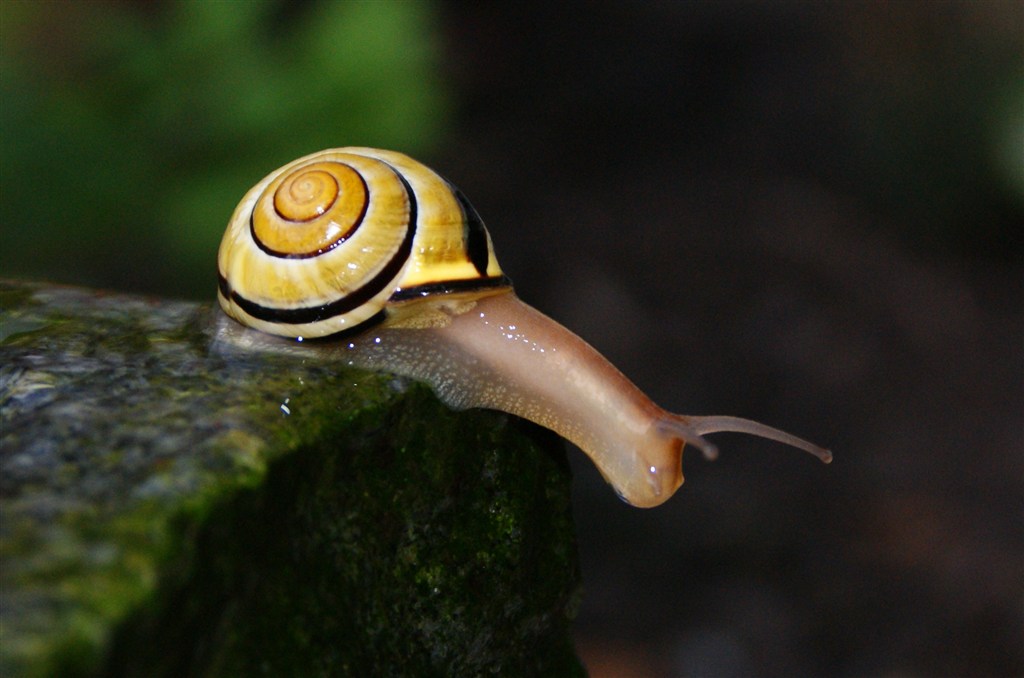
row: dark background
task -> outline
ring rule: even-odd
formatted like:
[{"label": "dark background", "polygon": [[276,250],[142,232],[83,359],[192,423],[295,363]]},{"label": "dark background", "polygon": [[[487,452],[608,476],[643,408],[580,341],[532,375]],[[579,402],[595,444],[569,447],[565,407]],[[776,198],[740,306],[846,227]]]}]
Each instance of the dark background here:
[{"label": "dark background", "polygon": [[834,448],[831,467],[781,446],[740,436],[717,436],[723,455],[713,465],[687,454],[687,483],[670,503],[646,512],[620,503],[581,454],[571,451],[585,591],[577,623],[578,647],[594,676],[1017,675],[1024,673],[1024,244],[1024,10],[1015,2],[907,2],[884,3],[691,2],[617,3],[148,3],[4,3],[0,8],[0,274],[210,300],[216,244],[237,199],[263,175],[297,156],[332,145],[378,145],[408,151],[458,183],[487,222],[504,268],[522,297],[591,341],[659,403],[677,412],[740,414],[782,427]]}]

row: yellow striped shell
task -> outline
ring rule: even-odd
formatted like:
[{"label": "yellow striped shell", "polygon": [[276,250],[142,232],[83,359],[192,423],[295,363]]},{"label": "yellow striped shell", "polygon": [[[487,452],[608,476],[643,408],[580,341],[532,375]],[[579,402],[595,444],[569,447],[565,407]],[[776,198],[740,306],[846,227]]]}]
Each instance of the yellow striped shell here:
[{"label": "yellow striped shell", "polygon": [[324,337],[387,318],[397,304],[454,293],[510,286],[496,260],[490,238],[480,218],[461,192],[434,171],[403,154],[376,149],[348,147],[322,151],[296,160],[268,175],[245,195],[232,216],[218,252],[219,302],[225,312],[240,322],[264,332],[289,337]]}]

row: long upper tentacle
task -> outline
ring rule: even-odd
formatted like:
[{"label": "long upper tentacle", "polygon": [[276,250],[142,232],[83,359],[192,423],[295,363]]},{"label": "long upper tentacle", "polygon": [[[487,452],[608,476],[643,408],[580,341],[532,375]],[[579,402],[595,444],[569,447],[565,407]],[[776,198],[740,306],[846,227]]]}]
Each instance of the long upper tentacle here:
[{"label": "long upper tentacle", "polygon": [[[832,454],[830,450],[818,446],[791,434],[758,422],[738,417],[717,415],[711,416],[691,416],[679,415],[684,428],[694,432],[699,436],[705,434],[719,432],[736,432],[749,434],[777,441],[805,451],[815,456],[825,463],[830,463],[832,459]],[[689,438],[683,438],[689,443]]]}]

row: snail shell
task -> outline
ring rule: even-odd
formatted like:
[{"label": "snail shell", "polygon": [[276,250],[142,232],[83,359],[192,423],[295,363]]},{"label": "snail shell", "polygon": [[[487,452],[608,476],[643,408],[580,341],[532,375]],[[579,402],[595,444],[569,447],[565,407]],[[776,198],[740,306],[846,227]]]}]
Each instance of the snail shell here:
[{"label": "snail shell", "polygon": [[[218,338],[250,349],[290,351],[403,374],[429,383],[440,398],[454,408],[480,407],[507,411],[552,429],[581,448],[624,501],[645,508],[665,502],[682,483],[681,457],[684,444],[695,445],[710,459],[718,452],[702,435],[719,431],[745,432],[783,442],[830,461],[831,453],[795,436],[750,420],[724,416],[699,417],[669,413],[656,405],[619,371],[578,336],[519,300],[498,264],[485,225],[461,192],[438,174],[401,153],[365,148],[338,148],[303,157],[268,175],[247,193],[233,214],[218,254],[219,302],[226,314],[241,324],[222,322]],[[294,341],[314,337],[332,338],[313,344]]]},{"label": "snail shell", "polygon": [[479,216],[460,191],[430,169],[400,153],[365,148],[341,148],[305,156],[268,175],[246,194],[232,217],[219,250],[219,302],[226,313],[249,327],[285,337],[324,337],[384,319],[386,308],[428,296],[465,291],[511,287],[496,261],[490,237]]}]

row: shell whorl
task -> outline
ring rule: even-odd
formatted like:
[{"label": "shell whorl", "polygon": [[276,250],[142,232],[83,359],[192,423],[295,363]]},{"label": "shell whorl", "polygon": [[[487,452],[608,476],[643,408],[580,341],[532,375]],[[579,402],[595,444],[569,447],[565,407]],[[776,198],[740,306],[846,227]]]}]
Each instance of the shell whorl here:
[{"label": "shell whorl", "polygon": [[226,313],[242,323],[265,332],[292,337],[320,337],[343,332],[386,317],[390,304],[452,292],[510,285],[497,263],[489,236],[478,214],[459,191],[432,170],[403,154],[367,148],[344,148],[322,151],[296,160],[265,177],[245,195],[231,218],[218,254],[219,302]]}]

